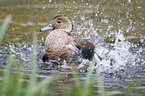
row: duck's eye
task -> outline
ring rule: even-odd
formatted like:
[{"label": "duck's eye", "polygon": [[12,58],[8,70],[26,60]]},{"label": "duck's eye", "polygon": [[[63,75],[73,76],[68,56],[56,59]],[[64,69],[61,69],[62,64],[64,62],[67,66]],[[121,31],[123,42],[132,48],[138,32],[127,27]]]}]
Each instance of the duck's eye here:
[{"label": "duck's eye", "polygon": [[61,23],[61,20],[58,20],[57,23]]}]

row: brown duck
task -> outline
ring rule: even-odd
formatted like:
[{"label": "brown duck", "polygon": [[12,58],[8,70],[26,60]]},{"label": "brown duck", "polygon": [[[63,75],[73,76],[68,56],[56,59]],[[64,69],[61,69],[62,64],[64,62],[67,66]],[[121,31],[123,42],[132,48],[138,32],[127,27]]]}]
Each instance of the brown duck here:
[{"label": "brown duck", "polygon": [[85,59],[92,60],[92,59],[94,55],[94,50],[95,46],[90,42],[86,40],[81,41],[81,40],[76,39],[70,35],[71,32],[73,28],[73,26],[70,20],[67,16],[63,15],[58,15],[56,16],[55,16],[47,27],[41,29],[40,31],[46,31],[51,30],[48,35],[45,42],[45,48],[46,52],[42,58],[43,62],[48,61],[50,59],[54,59],[52,60],[58,59],[63,60],[61,61],[66,60],[67,62],[71,62],[75,60],[76,60],[76,56],[78,60],[78,56],[83,58]]}]

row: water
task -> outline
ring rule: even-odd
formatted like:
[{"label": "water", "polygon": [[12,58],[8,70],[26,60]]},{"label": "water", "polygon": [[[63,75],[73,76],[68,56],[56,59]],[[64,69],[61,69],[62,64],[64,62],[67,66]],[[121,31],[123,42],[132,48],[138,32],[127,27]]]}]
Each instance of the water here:
[{"label": "water", "polygon": [[[1,12],[0,21],[1,25],[3,20],[7,15],[12,15],[12,21],[3,41],[2,45],[0,47],[0,57],[1,69],[5,68],[7,61],[7,57],[12,53],[16,60],[21,62],[22,68],[29,67],[31,70],[31,59],[33,46],[32,45],[32,36],[34,32],[37,33],[38,38],[37,43],[38,57],[37,55],[38,71],[39,73],[38,78],[44,78],[50,75],[48,74],[60,73],[64,73],[64,79],[59,81],[58,85],[65,81],[64,86],[67,81],[67,85],[72,83],[72,73],[67,71],[67,73],[63,70],[59,70],[56,68],[49,68],[49,66],[45,66],[45,68],[39,68],[42,64],[42,57],[45,52],[44,45],[45,39],[48,33],[46,32],[39,32],[40,29],[49,24],[50,20],[57,14],[65,14],[71,19],[74,26],[74,30],[71,34],[76,38],[85,39],[90,39],[95,45],[95,50],[98,55],[103,59],[101,60],[96,56],[97,63],[96,68],[97,72],[99,70],[104,80],[104,86],[107,92],[113,95],[124,95],[129,82],[132,81],[134,82],[134,87],[133,87],[136,91],[133,93],[137,95],[142,95],[145,87],[145,75],[144,77],[145,69],[145,42],[145,31],[144,23],[145,17],[145,10],[144,6],[145,2],[144,0],[136,1],[138,0],[128,0],[124,1],[112,0],[93,0],[89,1],[85,0],[77,1],[78,0],[70,1],[64,0],[60,1],[52,0],[45,1],[45,0],[9,0],[6,1],[0,0],[0,14]],[[85,71],[81,71],[82,76],[81,78],[82,80],[86,79],[85,75]],[[85,59],[83,63],[89,63]],[[95,89],[99,86],[94,85]]]}]

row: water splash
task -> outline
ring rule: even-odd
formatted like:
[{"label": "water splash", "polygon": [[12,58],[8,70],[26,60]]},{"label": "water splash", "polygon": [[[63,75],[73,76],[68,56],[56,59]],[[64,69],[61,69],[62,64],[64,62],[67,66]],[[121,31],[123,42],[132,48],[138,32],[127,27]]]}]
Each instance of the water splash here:
[{"label": "water splash", "polygon": [[[79,25],[79,23],[78,22],[74,22],[77,27],[76,30],[76,36],[81,37],[81,39],[90,39],[96,46],[95,51],[102,59],[101,61],[98,57],[98,56],[95,55],[96,60],[97,64],[96,68],[101,70],[102,71],[110,71],[119,69],[120,70],[124,68],[126,66],[135,66],[137,55],[132,53],[130,50],[131,49],[133,44],[127,41],[126,40],[123,34],[124,32],[120,29],[117,31],[112,30],[114,31],[109,30],[114,26],[112,25],[108,25],[108,28],[104,36],[104,37],[98,35],[98,30],[101,31],[101,29],[95,28],[93,22],[93,20],[89,19],[88,21],[87,18],[85,16],[81,16],[80,18],[84,22]],[[108,37],[109,35],[111,38],[111,35],[115,35],[114,36],[115,41],[112,43],[108,43],[104,42],[104,39]],[[107,22],[104,23],[108,23],[108,20]]]},{"label": "water splash", "polygon": [[137,56],[137,55],[132,54],[129,50],[130,50],[131,46],[131,43],[127,41],[126,42],[123,34],[121,30],[117,31],[119,32],[115,32],[115,38],[116,38],[115,42],[110,44],[111,48],[111,49],[100,46],[99,45],[96,49],[96,51],[101,57],[102,55],[103,60],[102,61],[98,61],[98,63],[97,67],[99,67],[102,71],[106,70],[108,71],[110,70],[111,72],[112,68],[114,70],[118,69],[122,69],[124,65],[125,66],[134,66],[135,64],[135,60]]}]

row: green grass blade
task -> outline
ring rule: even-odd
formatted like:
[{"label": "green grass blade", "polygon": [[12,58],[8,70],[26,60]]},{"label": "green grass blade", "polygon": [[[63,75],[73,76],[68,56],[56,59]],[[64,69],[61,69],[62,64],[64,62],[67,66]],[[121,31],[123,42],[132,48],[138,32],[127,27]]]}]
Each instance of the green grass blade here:
[{"label": "green grass blade", "polygon": [[78,77],[78,72],[74,71],[74,84],[75,82],[74,91],[74,96],[77,96],[81,94],[81,86],[82,88],[81,83],[79,76]]},{"label": "green grass blade", "polygon": [[6,31],[11,20],[11,16],[7,16],[4,20],[4,22],[1,27],[0,30],[0,35],[1,33],[0,38],[0,45],[1,43],[3,38]]},{"label": "green grass blade", "polygon": [[100,75],[100,73],[97,73],[97,76],[98,80],[97,78],[98,82],[98,88],[99,96],[109,96],[109,94],[106,94],[104,87],[104,80],[103,79]]},{"label": "green grass blade", "polygon": [[[36,91],[37,89],[36,85],[36,81],[37,71],[36,73],[37,65],[37,33],[33,33],[33,48],[32,61],[31,59],[32,63],[31,61],[32,67],[32,76],[30,78],[29,85],[27,89],[27,93],[26,96],[35,96]],[[35,31],[34,30],[34,32],[35,32]]]},{"label": "green grass blade", "polygon": [[128,88],[127,88],[125,96],[131,96],[131,94],[133,90],[133,81],[130,81],[128,85]]},{"label": "green grass blade", "polygon": [[88,69],[87,80],[86,78],[84,89],[82,93],[83,93],[82,96],[94,96],[93,92],[92,94],[93,90],[92,92],[93,88],[93,86],[94,82],[92,78],[94,67],[96,59],[94,57],[92,61],[92,63],[91,61],[89,68]]},{"label": "green grass blade", "polygon": [[100,76],[100,72],[101,72],[99,68],[97,68],[96,79],[97,77],[98,82],[97,86],[98,84],[98,88],[99,96],[108,96],[110,95],[105,92],[104,84],[104,81],[102,76]]},{"label": "green grass blade", "polygon": [[1,88],[0,92],[1,90],[0,95],[1,96],[3,96],[9,93],[10,90],[12,85],[11,83],[12,75],[12,63],[14,58],[11,56],[9,56],[8,60],[8,64],[7,68],[6,68],[4,73],[2,83]]}]

